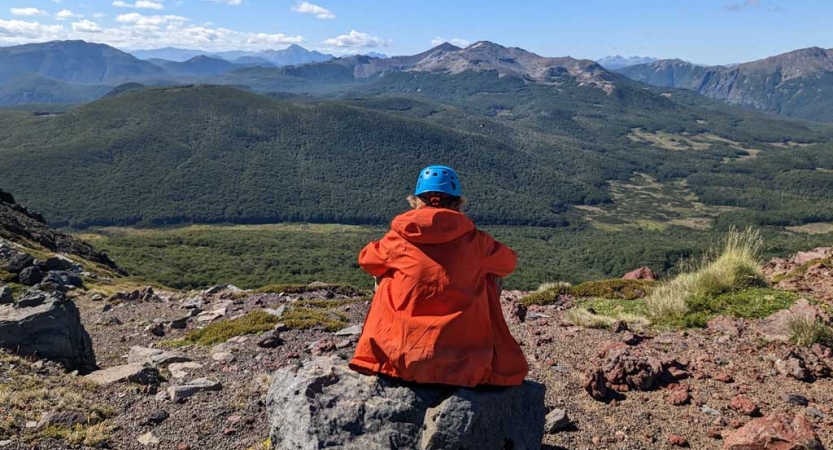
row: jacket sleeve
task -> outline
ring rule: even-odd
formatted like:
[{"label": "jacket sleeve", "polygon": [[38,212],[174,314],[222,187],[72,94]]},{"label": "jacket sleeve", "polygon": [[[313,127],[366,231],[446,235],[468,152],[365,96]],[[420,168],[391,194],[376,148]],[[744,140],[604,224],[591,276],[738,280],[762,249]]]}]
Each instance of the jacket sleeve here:
[{"label": "jacket sleeve", "polygon": [[481,247],[484,252],[484,269],[486,273],[494,275],[498,277],[505,277],[512,273],[516,268],[518,260],[516,253],[509,247],[497,241],[486,233],[481,231],[480,233]]},{"label": "jacket sleeve", "polygon": [[388,232],[381,240],[369,243],[359,254],[358,263],[366,272],[375,277],[380,277],[384,275],[392,268],[390,264],[391,255],[391,251],[395,243],[396,238],[393,232]]}]

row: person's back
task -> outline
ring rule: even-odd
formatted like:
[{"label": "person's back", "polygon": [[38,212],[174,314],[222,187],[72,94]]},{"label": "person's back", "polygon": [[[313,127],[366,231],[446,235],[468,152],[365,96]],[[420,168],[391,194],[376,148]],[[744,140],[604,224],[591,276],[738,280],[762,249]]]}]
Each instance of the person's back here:
[{"label": "person's back", "polygon": [[500,306],[496,277],[505,277],[515,269],[517,258],[513,251],[481,231],[458,209],[462,202],[456,173],[447,167],[433,166],[423,170],[415,195],[411,199],[414,209],[395,218],[389,231],[381,241],[370,243],[360,254],[359,263],[369,274],[381,279],[350,367],[362,373],[379,373],[411,381],[462,386],[489,385],[519,385],[527,374],[528,366],[522,351],[508,330]]}]

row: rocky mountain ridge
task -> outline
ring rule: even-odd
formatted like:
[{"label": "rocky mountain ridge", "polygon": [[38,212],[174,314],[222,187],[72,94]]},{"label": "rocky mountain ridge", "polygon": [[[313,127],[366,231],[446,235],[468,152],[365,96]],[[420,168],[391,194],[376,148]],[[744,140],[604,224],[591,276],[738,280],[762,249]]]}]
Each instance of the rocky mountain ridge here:
[{"label": "rocky mountain ridge", "polygon": [[779,114],[813,120],[828,121],[833,120],[833,114],[828,113],[833,102],[833,96],[830,92],[833,85],[833,50],[812,47],[798,50],[767,58],[728,67],[720,66],[699,66],[680,60],[663,60],[622,68],[618,72],[634,80],[661,87],[681,88],[695,91],[708,97],[734,104]]}]

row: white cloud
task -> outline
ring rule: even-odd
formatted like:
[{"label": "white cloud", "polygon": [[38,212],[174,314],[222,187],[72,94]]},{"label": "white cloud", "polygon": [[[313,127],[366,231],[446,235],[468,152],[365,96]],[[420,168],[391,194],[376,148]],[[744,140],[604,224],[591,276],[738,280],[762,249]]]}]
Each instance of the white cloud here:
[{"label": "white cloud", "polygon": [[0,46],[57,40],[70,40],[81,39],[110,45],[123,49],[144,49],[174,46],[181,46],[184,41],[193,47],[209,51],[245,50],[262,50],[294,44],[301,44],[306,40],[301,36],[291,36],[280,33],[257,33],[240,31],[204,24],[200,26],[190,23],[186,17],[167,15],[143,15],[136,12],[117,16],[115,26],[107,27],[88,20],[75,21],[72,25],[48,25],[33,21],[0,19]]},{"label": "white cloud", "polygon": [[72,30],[76,32],[83,33],[100,33],[102,30],[100,26],[96,23],[92,21],[88,20],[82,20],[77,22],[72,23]]},{"label": "white cloud", "polygon": [[25,8],[11,8],[10,11],[12,15],[21,16],[34,16],[45,15],[46,12],[34,7],[27,7]]},{"label": "white cloud", "polygon": [[116,22],[127,24],[133,24],[139,27],[152,28],[158,27],[162,25],[173,26],[181,26],[190,20],[189,19],[181,16],[169,15],[159,16],[161,15],[146,16],[139,13],[127,13],[116,17]]},{"label": "white cloud", "polygon": [[99,12],[97,12],[92,15],[95,18],[102,18],[106,16],[106,14]]},{"label": "white cloud", "polygon": [[17,20],[6,20],[0,19],[0,43],[12,43],[39,42],[59,39],[63,31],[63,26],[59,25],[44,25],[37,22],[32,22]]},{"label": "white cloud", "polygon": [[315,15],[318,19],[327,20],[336,18],[335,14],[327,9],[317,5],[304,1],[305,2],[297,3],[292,9],[292,11],[304,14],[310,14]]},{"label": "white cloud", "polygon": [[128,3],[121,0],[117,0],[112,3],[113,7],[142,9],[163,10],[164,6],[161,2],[145,0],[138,0],[133,3]]},{"label": "white cloud", "polygon": [[54,15],[57,20],[66,20],[76,18],[81,18],[84,16],[81,14],[76,14],[72,12],[73,11],[67,9],[63,9]]},{"label": "white cloud", "polygon": [[238,6],[242,4],[242,0],[204,0],[216,3],[222,3],[233,6]]},{"label": "white cloud", "polygon": [[431,44],[434,46],[438,46],[446,42],[459,47],[467,47],[470,45],[470,41],[462,38],[457,38],[445,39],[441,37],[436,37],[431,40]]},{"label": "white cloud", "polygon": [[364,33],[353,30],[350,33],[325,40],[323,44],[342,49],[347,48],[355,49],[356,48],[367,48],[386,47],[390,43],[386,40],[378,37],[374,37]]}]

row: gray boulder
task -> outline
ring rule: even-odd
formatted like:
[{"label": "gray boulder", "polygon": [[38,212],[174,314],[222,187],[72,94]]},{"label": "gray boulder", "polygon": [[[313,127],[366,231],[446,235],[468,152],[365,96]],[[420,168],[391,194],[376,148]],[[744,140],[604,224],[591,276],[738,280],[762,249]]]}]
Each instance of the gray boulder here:
[{"label": "gray boulder", "polygon": [[0,285],[0,305],[9,304],[13,304],[14,300],[13,293],[11,288],[7,286]]},{"label": "gray boulder", "polygon": [[24,269],[33,265],[35,261],[33,257],[25,253],[15,251],[7,248],[5,252],[0,251],[0,268],[4,268],[8,272],[14,274],[19,274]]},{"label": "gray boulder", "polygon": [[341,359],[321,357],[306,362],[300,367],[287,367],[277,371],[267,397],[273,449],[312,450],[322,448],[337,448],[349,450],[377,449],[422,450],[502,450],[508,448],[515,450],[540,450],[544,431],[544,386],[530,382],[512,388],[463,388],[419,385],[383,377],[364,376],[351,371]]},{"label": "gray boulder", "polygon": [[67,271],[50,271],[43,279],[40,283],[40,289],[47,291],[54,292],[54,291],[65,292],[71,288],[69,287],[79,288],[83,287],[83,281],[77,274]]},{"label": "gray boulder", "polygon": [[43,280],[43,275],[40,269],[36,266],[32,266],[26,268],[21,271],[19,275],[19,279],[20,283],[26,286],[35,286]]},{"label": "gray boulder", "polygon": [[80,321],[80,314],[74,303],[60,294],[45,294],[42,298],[31,292],[33,297],[38,296],[37,305],[29,307],[17,307],[13,305],[0,305],[0,347],[10,350],[20,355],[32,355],[61,363],[68,369],[86,373],[96,369],[96,361],[90,337]]},{"label": "gray boulder", "polygon": [[72,260],[62,255],[54,255],[43,262],[44,268],[48,271],[59,271],[68,270],[72,268],[75,264]]}]

